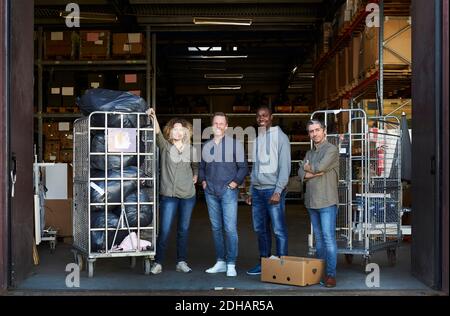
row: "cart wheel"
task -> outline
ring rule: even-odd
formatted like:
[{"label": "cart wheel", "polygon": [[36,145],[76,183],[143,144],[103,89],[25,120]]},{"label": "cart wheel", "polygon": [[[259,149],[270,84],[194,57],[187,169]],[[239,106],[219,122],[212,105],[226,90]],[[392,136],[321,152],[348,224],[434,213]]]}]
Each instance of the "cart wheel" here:
[{"label": "cart wheel", "polygon": [[144,263],[143,261],[144,267],[144,273],[145,275],[149,275],[150,273],[151,264],[150,263],[150,259],[148,258],[144,258]]},{"label": "cart wheel", "polygon": [[54,253],[56,246],[56,241],[51,240],[50,243],[50,253]]},{"label": "cart wheel", "polygon": [[130,268],[133,269],[135,268],[136,264],[136,257],[132,256],[134,257],[130,257]]},{"label": "cart wheel", "polygon": [[396,265],[396,258],[397,260],[396,252],[396,248],[388,248],[387,251],[387,255],[389,266],[393,267],[394,266]]},{"label": "cart wheel", "polygon": [[73,259],[75,262],[76,264],[77,262],[77,252],[78,254],[77,250],[73,249],[71,249],[71,251],[73,255]]},{"label": "cart wheel", "polygon": [[353,254],[345,254],[345,262],[349,265],[351,265],[353,261]]},{"label": "cart wheel", "polygon": [[76,263],[78,264],[80,272],[83,271],[84,266],[83,263],[83,258],[81,254],[77,253],[76,256]]},{"label": "cart wheel", "polygon": [[92,260],[88,260],[88,277],[91,278],[93,277],[94,271],[94,261]]}]

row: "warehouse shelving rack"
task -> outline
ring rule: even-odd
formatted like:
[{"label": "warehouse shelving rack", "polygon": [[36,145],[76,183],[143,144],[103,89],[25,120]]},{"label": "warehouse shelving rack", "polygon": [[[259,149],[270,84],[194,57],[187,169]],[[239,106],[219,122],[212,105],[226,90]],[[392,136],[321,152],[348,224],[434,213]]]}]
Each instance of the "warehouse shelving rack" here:
[{"label": "warehouse shelving rack", "polygon": [[37,113],[35,113],[35,119],[37,119],[38,131],[38,153],[38,160],[43,162],[43,128],[44,120],[49,119],[53,120],[68,119],[73,120],[82,117],[82,113],[45,113],[43,101],[44,99],[43,91],[44,85],[43,79],[45,71],[81,71],[86,72],[98,70],[111,71],[119,71],[123,70],[130,71],[146,71],[146,99],[148,104],[155,105],[156,78],[155,73],[155,67],[151,66],[155,64],[156,52],[156,34],[151,32],[151,27],[147,26],[145,30],[146,48],[146,54],[145,59],[140,59],[114,60],[110,59],[106,60],[43,60],[44,32],[44,28],[39,26],[37,39],[38,49],[38,56],[35,65],[37,76]]},{"label": "warehouse shelving rack", "polygon": [[[385,114],[383,109],[385,90],[386,86],[397,91],[403,91],[411,88],[411,70],[406,71],[386,70],[384,68],[383,57],[384,49],[390,50],[387,46],[388,41],[405,30],[401,30],[387,39],[384,39],[384,25],[385,17],[390,16],[409,16],[409,7],[403,3],[397,8],[393,5],[395,1],[390,1],[386,3],[384,0],[369,0],[367,4],[373,3],[379,6],[378,16],[380,21],[379,26],[378,43],[379,63],[378,68],[373,69],[367,73],[366,77],[343,94],[333,99],[325,106],[319,106],[318,110],[337,108],[341,108],[341,101],[346,99],[350,101],[350,108],[356,108],[355,101],[364,96],[373,95],[377,101],[378,115],[382,116]],[[362,31],[367,17],[370,12],[363,7],[361,7],[352,22],[337,39],[332,48],[318,59],[314,66],[315,74],[352,39],[354,33]],[[403,60],[403,56],[398,56]],[[410,65],[409,61],[405,60]]]}]

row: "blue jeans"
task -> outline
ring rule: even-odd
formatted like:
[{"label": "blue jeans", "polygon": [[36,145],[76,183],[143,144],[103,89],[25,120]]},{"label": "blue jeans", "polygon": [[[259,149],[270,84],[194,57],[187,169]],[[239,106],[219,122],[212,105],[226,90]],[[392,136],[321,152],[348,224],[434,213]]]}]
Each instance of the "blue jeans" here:
[{"label": "blue jeans", "polygon": [[337,253],[337,248],[335,234],[337,208],[336,204],[328,207],[319,209],[308,209],[313,228],[315,240],[316,252],[317,258],[322,259],[326,262],[326,276],[336,277]]},{"label": "blue jeans", "polygon": [[195,194],[193,197],[185,199],[180,198],[163,196],[161,194],[160,199],[160,223],[159,234],[157,240],[157,244],[155,261],[158,263],[162,263],[164,259],[166,248],[167,250],[167,242],[173,221],[176,216],[178,217],[177,228],[177,262],[186,261],[187,255],[187,249],[188,233],[192,212],[196,202]]},{"label": "blue jeans", "polygon": [[260,190],[253,188],[251,193],[252,197],[252,207],[253,227],[258,237],[258,241],[260,257],[271,257],[272,242],[271,227],[272,226],[276,241],[277,256],[286,256],[288,253],[288,236],[285,215],[285,199],[286,193],[284,190],[281,194],[280,201],[278,204],[270,204],[269,201],[274,192],[275,189],[266,189]]},{"label": "blue jeans", "polygon": [[[235,264],[238,253],[237,213],[238,207],[238,189],[233,189],[227,188],[221,196],[214,195],[205,192],[205,196],[207,204],[210,221],[212,226],[212,230],[217,260],[225,261],[229,264]],[[224,237],[224,233],[225,231],[225,240]]]}]

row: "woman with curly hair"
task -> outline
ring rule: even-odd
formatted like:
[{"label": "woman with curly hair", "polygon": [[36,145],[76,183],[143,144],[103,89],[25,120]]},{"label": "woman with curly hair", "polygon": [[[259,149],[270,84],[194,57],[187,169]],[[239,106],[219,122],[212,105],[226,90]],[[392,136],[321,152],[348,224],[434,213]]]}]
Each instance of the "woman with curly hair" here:
[{"label": "woman with curly hair", "polygon": [[194,185],[197,181],[198,173],[198,163],[195,162],[196,153],[191,145],[192,129],[192,125],[186,120],[179,118],[173,118],[167,123],[162,131],[157,120],[155,111],[151,108],[148,115],[153,118],[156,136],[156,143],[160,150],[160,165],[161,169],[160,180],[160,228],[157,240],[156,255],[155,262],[151,269],[151,274],[157,274],[162,272],[162,264],[167,246],[167,242],[173,221],[177,216],[177,260],[176,271],[188,273],[192,271],[186,262],[187,258],[187,253],[188,233],[191,216],[196,200],[196,193]]}]

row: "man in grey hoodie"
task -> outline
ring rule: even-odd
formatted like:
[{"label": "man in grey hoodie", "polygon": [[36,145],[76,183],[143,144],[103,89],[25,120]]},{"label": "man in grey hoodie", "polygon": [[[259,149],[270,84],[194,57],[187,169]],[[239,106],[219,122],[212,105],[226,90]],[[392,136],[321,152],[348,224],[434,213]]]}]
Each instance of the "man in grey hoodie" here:
[{"label": "man in grey hoodie", "polygon": [[[272,226],[276,241],[276,256],[284,256],[288,254],[288,237],[285,216],[285,205],[286,187],[288,183],[291,169],[291,151],[289,139],[279,126],[272,126],[273,115],[271,109],[266,106],[262,106],[257,109],[256,120],[259,126],[258,135],[252,153],[253,166],[251,176],[251,190],[250,195],[247,199],[247,203],[252,205],[252,211],[253,227],[258,237],[258,241],[260,257],[271,257],[272,242],[271,227]],[[257,275],[261,273],[261,266],[260,263],[246,272],[250,275]]]}]

